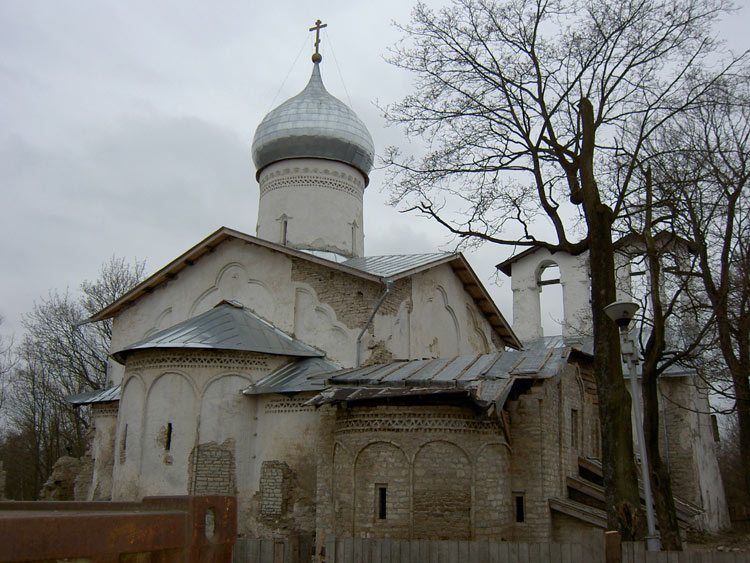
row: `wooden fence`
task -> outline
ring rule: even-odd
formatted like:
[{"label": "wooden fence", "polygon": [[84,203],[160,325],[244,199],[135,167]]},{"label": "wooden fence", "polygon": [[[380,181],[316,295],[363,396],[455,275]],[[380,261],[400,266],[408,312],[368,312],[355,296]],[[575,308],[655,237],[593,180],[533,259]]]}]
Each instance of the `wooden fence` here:
[{"label": "wooden fence", "polygon": [[604,561],[603,541],[599,544],[522,543],[469,541],[446,541],[353,539],[349,538],[325,541],[322,554],[312,554],[312,541],[266,540],[251,540],[240,538],[235,545],[233,563],[307,563],[314,561],[329,563],[554,563],[599,563]]},{"label": "wooden fence", "polygon": [[732,563],[750,563],[750,553],[718,552],[646,552],[643,543],[623,542],[619,559],[614,553],[605,554],[604,542],[580,543],[533,543],[462,541],[429,541],[342,539],[326,541],[322,553],[315,554],[311,536],[300,536],[283,540],[239,538],[235,545],[232,563],[494,563]]},{"label": "wooden fence", "polygon": [[750,553],[746,552],[698,552],[684,551],[680,552],[670,551],[662,551],[650,552],[645,550],[644,542],[622,542],[622,563],[750,563]]}]

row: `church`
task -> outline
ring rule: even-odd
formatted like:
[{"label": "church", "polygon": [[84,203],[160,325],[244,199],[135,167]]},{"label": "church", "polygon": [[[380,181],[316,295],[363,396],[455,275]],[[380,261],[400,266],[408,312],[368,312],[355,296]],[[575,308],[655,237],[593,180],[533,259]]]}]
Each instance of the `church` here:
[{"label": "church", "polygon": [[[251,147],[260,194],[256,235],[221,227],[88,321],[114,320],[107,388],[70,398],[75,405],[91,405],[93,422],[92,465],[82,489],[87,500],[136,500],[153,495],[236,494],[240,536],[275,538],[296,534],[343,537],[532,541],[570,540],[576,534],[605,528],[597,399],[590,344],[586,337],[587,267],[580,257],[547,256],[543,250],[526,252],[498,266],[511,276],[515,298],[513,326],[506,320],[462,253],[368,256],[364,248],[363,196],[376,152],[369,131],[354,112],[325,89],[317,45],[308,86],[270,112],[258,126]],[[709,420],[697,413],[668,405],[664,439],[672,456],[682,524],[709,531],[728,524]],[[539,314],[540,272],[553,261],[559,265],[569,331],[556,338],[543,338]],[[664,386],[664,394],[683,402],[700,402],[685,374],[675,374]]]}]

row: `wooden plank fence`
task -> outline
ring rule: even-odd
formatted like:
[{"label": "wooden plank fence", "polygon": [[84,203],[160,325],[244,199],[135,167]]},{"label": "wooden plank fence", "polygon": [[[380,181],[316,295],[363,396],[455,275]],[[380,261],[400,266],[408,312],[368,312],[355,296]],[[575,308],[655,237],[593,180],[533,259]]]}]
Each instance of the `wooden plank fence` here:
[{"label": "wooden plank fence", "polygon": [[670,551],[662,551],[652,552],[646,551],[643,542],[622,542],[622,563],[750,563],[750,553],[744,552],[698,552],[684,551],[680,552]]},{"label": "wooden plank fence", "polygon": [[325,541],[323,554],[313,555],[311,540],[302,541],[296,540],[248,539],[240,538],[235,545],[233,563],[307,563],[311,562],[330,563],[600,563],[604,562],[604,544],[560,543],[544,543],[461,541],[398,540],[345,538]]},{"label": "wooden plank fence", "polygon": [[312,536],[296,536],[285,539],[237,539],[233,554],[233,563],[603,563],[607,562],[628,563],[750,563],[750,553],[734,552],[646,552],[643,542],[622,542],[621,554],[608,553],[609,558],[605,557],[604,542],[580,543],[534,543],[512,542],[396,540],[343,538],[325,541],[324,552],[314,555]]}]

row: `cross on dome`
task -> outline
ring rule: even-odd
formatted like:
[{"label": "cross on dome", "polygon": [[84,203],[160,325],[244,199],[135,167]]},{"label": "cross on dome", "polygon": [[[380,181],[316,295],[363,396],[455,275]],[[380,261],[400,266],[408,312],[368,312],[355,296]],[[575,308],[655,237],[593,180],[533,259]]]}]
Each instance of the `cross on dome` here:
[{"label": "cross on dome", "polygon": [[315,23],[314,27],[309,28],[309,31],[315,31],[316,33],[315,48],[315,52],[312,56],[312,60],[314,63],[318,63],[322,60],[322,56],[319,52],[320,36],[320,30],[325,27],[327,27],[327,24],[323,24],[319,18]]}]

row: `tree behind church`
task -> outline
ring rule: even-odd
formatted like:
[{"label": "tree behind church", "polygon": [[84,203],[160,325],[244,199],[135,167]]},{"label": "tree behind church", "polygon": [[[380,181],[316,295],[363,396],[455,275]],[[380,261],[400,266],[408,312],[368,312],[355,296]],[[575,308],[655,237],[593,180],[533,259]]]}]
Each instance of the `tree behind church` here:
[{"label": "tree behind church", "polygon": [[85,453],[90,419],[88,409],[73,408],[66,400],[66,396],[107,387],[106,369],[111,333],[111,321],[94,324],[80,324],[90,316],[128,291],[143,279],[145,263],[136,261],[132,265],[121,258],[113,257],[101,267],[99,277],[92,282],[84,280],[77,295],[52,291],[47,298],[40,300],[24,318],[23,325],[25,330],[19,342],[13,349],[13,365],[6,378],[6,399],[1,408],[5,424],[0,446],[0,458],[7,473],[6,494],[10,499],[35,499],[57,460],[64,455],[79,457]]},{"label": "tree behind church", "polygon": [[421,158],[405,157],[394,147],[385,155],[394,179],[393,201],[433,218],[461,238],[519,246],[537,246],[576,254],[588,250],[590,254],[595,351],[594,364],[599,396],[605,493],[609,527],[621,531],[625,540],[644,536],[645,526],[634,467],[629,395],[623,381],[617,330],[602,309],[616,298],[612,229],[630,192],[638,188],[633,178],[645,141],[670,119],[695,103],[707,84],[688,90],[686,82],[692,71],[716,47],[710,35],[712,21],[730,6],[722,0],[599,0],[583,1],[510,0],[506,2],[459,0],[436,13],[419,3],[409,25],[402,27],[406,37],[392,52],[391,62],[416,74],[415,92],[385,111],[388,120],[429,141],[429,148]]}]

